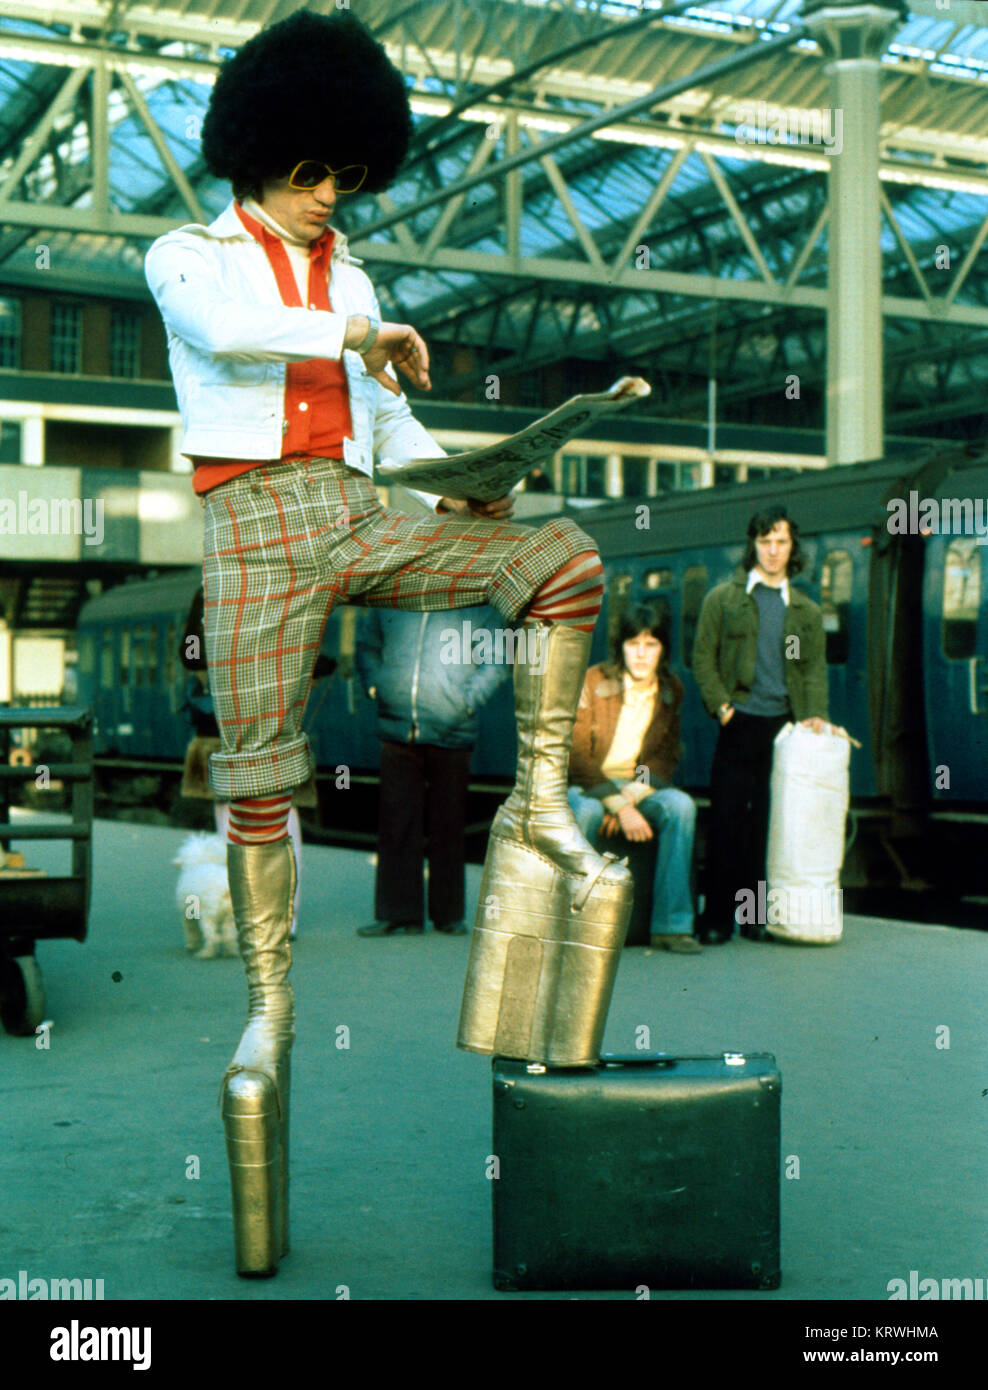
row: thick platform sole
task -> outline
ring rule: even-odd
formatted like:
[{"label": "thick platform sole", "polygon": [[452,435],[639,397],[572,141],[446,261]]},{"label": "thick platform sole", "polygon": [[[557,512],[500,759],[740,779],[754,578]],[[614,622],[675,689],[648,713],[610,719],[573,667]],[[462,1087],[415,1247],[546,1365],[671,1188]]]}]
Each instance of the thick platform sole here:
[{"label": "thick platform sole", "polygon": [[287,1088],[283,1115],[279,1110],[277,1090],[270,1078],[262,1072],[245,1070],[228,1077],[224,1084],[222,1112],[230,1173],[236,1270],[242,1277],[269,1277],[276,1274],[279,1260],[288,1251],[288,1123]]},{"label": "thick platform sole", "polygon": [[486,858],[456,1044],[466,1050],[558,1066],[580,1066],[597,1064],[613,986],[632,907],[633,883],[630,873],[611,858],[599,877],[566,874],[545,857],[525,846],[492,834]]}]

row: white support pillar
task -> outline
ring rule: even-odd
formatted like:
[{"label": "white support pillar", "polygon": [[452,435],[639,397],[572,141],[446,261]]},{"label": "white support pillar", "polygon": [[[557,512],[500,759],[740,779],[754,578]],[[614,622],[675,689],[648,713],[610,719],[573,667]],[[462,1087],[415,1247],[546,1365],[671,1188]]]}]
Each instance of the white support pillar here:
[{"label": "white support pillar", "polygon": [[31,465],[42,465],[45,460],[45,426],[43,418],[40,413],[21,420],[21,463]]},{"label": "white support pillar", "polygon": [[827,455],[829,464],[848,464],[882,457],[884,450],[882,284],[881,278],[879,153],[881,56],[889,31],[903,16],[896,4],[860,4],[847,0],[829,0],[804,16],[806,25],[831,59],[826,66],[831,91],[828,256]]},{"label": "white support pillar", "polygon": [[621,498],[624,494],[624,472],[622,455],[617,453],[608,453],[605,459],[605,495],[610,498]]}]

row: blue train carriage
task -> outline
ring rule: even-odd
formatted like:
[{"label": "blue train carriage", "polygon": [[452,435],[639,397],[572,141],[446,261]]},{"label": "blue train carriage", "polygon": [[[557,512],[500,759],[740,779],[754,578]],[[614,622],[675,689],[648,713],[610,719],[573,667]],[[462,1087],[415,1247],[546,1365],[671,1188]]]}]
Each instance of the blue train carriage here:
[{"label": "blue train carriage", "polygon": [[179,713],[188,677],[179,660],[179,646],[187,614],[202,576],[197,568],[185,568],[148,580],[129,580],[88,601],[80,611],[77,628],[79,699],[92,705],[95,716],[95,753],[105,764],[110,760],[121,769],[154,768],[162,762],[180,763],[191,731]]},{"label": "blue train carriage", "polygon": [[[185,568],[161,576],[123,582],[85,604],[79,614],[77,637],[80,698],[92,704],[95,717],[94,744],[100,793],[106,805],[154,807],[187,823],[200,823],[194,806],[183,804],[178,792],[182,766],[192,729],[182,712],[189,676],[179,660],[179,647],[190,606],[202,579],[199,568]],[[322,781],[333,783],[342,764],[358,783],[372,783],[379,759],[374,706],[362,693],[354,665],[357,610],[340,606],[329,616],[321,649],[338,660],[338,680],[334,674],[314,687],[304,719]]]},{"label": "blue train carriage", "polygon": [[643,601],[664,604],[672,616],[673,664],[686,682],[680,782],[704,803],[717,729],[705,711],[690,671],[695,630],[704,596],[741,562],[748,520],[760,507],[782,499],[799,525],[806,567],[796,581],[823,608],[831,719],[860,741],[851,761],[852,840],[865,831],[882,849],[866,855],[855,870],[867,882],[887,881],[913,890],[944,882],[956,892],[985,891],[983,837],[988,815],[985,752],[988,688],[985,547],[976,535],[924,534],[907,513],[904,532],[894,522],[912,494],[933,499],[988,499],[986,456],[971,458],[954,445],[909,463],[880,461],[786,479],[687,493],[581,514],[581,524],[598,541],[605,567],[606,598],[592,659],[601,661],[625,606]]},{"label": "blue train carriage", "polygon": [[944,477],[921,477],[913,482],[914,499],[906,498],[907,507],[913,509],[922,530],[925,558],[921,592],[922,628],[916,632],[915,611],[911,637],[922,646],[924,693],[927,716],[928,762],[937,814],[959,825],[984,819],[988,801],[988,462],[983,455],[951,469]]}]

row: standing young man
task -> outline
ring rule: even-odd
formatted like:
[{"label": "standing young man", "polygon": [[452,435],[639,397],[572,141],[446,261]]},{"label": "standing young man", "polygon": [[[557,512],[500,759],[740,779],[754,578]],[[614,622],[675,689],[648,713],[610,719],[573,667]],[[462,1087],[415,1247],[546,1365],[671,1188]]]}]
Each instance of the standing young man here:
[{"label": "standing young man", "polygon": [[[828,696],[824,635],[820,607],[788,582],[802,567],[797,527],[780,504],[752,516],[741,571],[706,595],[699,619],[693,653],[693,669],[705,706],[721,725],[711,770],[709,835],[706,862],[706,906],[699,939],[710,945],[724,944],[733,934],[739,890],[749,889],[757,893],[757,882],[764,879],[770,808],[770,785],[774,739],[785,723],[794,719],[821,733],[826,731]],[[742,934],[759,940],[765,936],[763,925],[741,926]]]},{"label": "standing young man", "polygon": [[290,1050],[294,1036],[289,931],[295,864],[285,825],[293,790],[309,776],[312,756],[300,725],[326,618],[337,601],[426,611],[491,603],[506,621],[546,625],[544,666],[515,668],[519,779],[502,811],[487,861],[498,882],[508,850],[581,890],[580,903],[631,895],[628,869],[606,862],[581,836],[565,798],[569,737],[602,592],[602,571],[595,544],[567,518],[534,529],[509,523],[510,498],[486,504],[434,500],[436,515],[422,519],[381,508],[371,483],[374,458],[411,459],[443,452],[413,416],[396,380],[394,364],[419,388],[430,388],[427,346],[411,325],[383,322],[371,282],[348,254],[345,236],[328,224],[337,201],[348,190],[384,191],[402,163],[412,127],[404,80],[360,22],[345,12],[323,17],[302,10],[253,38],[220,71],[202,130],[203,157],[210,171],[233,185],[234,199],[210,226],[184,226],[150,248],[145,272],[167,328],[171,368],[204,515],[205,639],[222,750],[211,758],[210,779],[217,796],[231,802],[228,859],[231,894],[249,986],[248,1024],[224,1080],[223,1109],[231,1171],[238,1271],[270,1275],[287,1249],[287,1139]]}]

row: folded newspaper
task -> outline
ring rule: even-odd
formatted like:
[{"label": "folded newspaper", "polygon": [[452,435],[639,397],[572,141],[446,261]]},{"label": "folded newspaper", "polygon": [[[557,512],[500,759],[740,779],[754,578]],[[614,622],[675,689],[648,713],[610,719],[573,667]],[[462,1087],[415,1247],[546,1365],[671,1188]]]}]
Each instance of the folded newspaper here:
[{"label": "folded newspaper", "polygon": [[600,416],[622,409],[634,400],[650,395],[651,387],[642,378],[627,376],[621,378],[605,392],[577,395],[524,429],[497,444],[446,457],[409,460],[403,463],[383,460],[376,472],[381,483],[398,484],[454,499],[472,499],[487,502],[507,494],[533,467],[546,461],[563,443],[585,431],[586,426]]}]

